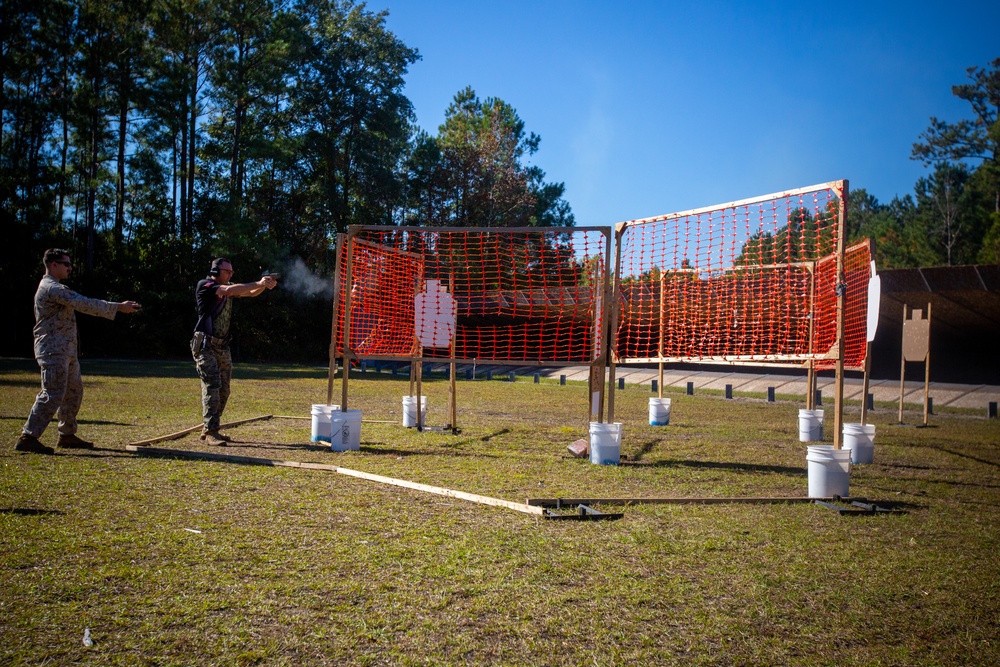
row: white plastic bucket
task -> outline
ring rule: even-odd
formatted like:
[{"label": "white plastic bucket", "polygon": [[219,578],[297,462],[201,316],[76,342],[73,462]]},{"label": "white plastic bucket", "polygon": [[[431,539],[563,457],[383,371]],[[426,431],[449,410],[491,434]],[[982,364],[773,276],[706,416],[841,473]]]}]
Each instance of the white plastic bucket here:
[{"label": "white plastic bucket", "polygon": [[671,398],[655,398],[651,397],[649,400],[649,422],[651,426],[669,425],[670,418],[671,402]]},{"label": "white plastic bucket", "polygon": [[620,460],[622,429],[622,423],[610,423],[590,422],[590,463],[604,465],[618,465]]},{"label": "white plastic bucket", "polygon": [[811,410],[805,409],[799,409],[799,442],[823,441],[824,412],[822,409]]},{"label": "white plastic bucket", "polygon": [[843,447],[851,451],[851,464],[872,464],[874,457],[874,448],[875,424],[845,423],[843,427]]},{"label": "white plastic bucket", "polygon": [[361,410],[334,411],[331,416],[332,432],[331,451],[339,451],[360,450],[361,423],[362,415]]},{"label": "white plastic bucket", "polygon": [[331,413],[339,410],[339,405],[313,404],[311,411],[311,441],[315,442],[319,441],[330,442],[332,436]]},{"label": "white plastic bucket", "polygon": [[[416,396],[402,396],[403,427],[412,428],[417,426]],[[421,423],[426,423],[427,399],[425,395],[420,395],[421,415]]]},{"label": "white plastic bucket", "polygon": [[835,496],[845,497],[849,495],[849,485],[851,458],[851,451],[846,449],[836,450],[830,445],[815,445],[807,447],[808,497],[813,498],[825,498]]}]

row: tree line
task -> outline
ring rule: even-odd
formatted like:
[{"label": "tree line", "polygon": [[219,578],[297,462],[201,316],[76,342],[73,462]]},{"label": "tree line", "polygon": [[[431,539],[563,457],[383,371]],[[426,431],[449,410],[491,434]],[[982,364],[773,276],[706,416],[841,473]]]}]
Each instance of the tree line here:
[{"label": "tree line", "polygon": [[982,67],[968,67],[968,82],[952,86],[953,94],[970,105],[971,117],[952,123],[932,117],[929,126],[913,145],[911,157],[931,169],[931,173],[916,182],[913,194],[895,198],[886,205],[862,188],[853,187],[848,202],[849,240],[866,237],[876,241],[876,263],[879,268],[904,268],[974,264],[1000,264],[1000,83],[1000,57]]},{"label": "tree line", "polygon": [[[81,321],[83,328],[102,328],[100,335],[83,337],[92,354],[181,356],[193,322],[193,287],[213,256],[231,256],[241,280],[256,279],[263,268],[278,269],[296,259],[320,276],[332,275],[336,234],[351,225],[571,226],[574,220],[561,183],[547,182],[541,169],[525,164],[540,144],[511,106],[496,98],[480,99],[470,87],[457,93],[437,137],[419,130],[403,89],[405,73],[420,55],[386,28],[385,17],[349,0],[4,0],[0,25],[0,65],[3,81],[0,109],[0,231],[17,252],[4,261],[0,276],[19,298],[12,306],[15,322],[0,337],[2,354],[30,355],[32,317],[30,296],[39,277],[41,251],[55,245],[71,250],[77,265],[73,283],[82,293],[142,299],[148,307],[126,329]],[[248,357],[323,359],[327,353],[330,300],[304,299],[289,289],[246,305],[236,346]]]},{"label": "tree line", "polygon": [[[194,322],[193,287],[214,255],[232,258],[240,281],[257,279],[261,270],[308,266],[314,279],[333,275],[336,235],[350,225],[500,227],[567,227],[575,224],[563,187],[527,161],[541,143],[507,102],[465,89],[456,94],[436,135],[419,129],[403,89],[408,68],[421,57],[387,28],[386,17],[349,0],[3,0],[0,10],[0,230],[9,248],[0,276],[12,296],[9,325],[0,331],[0,354],[31,355],[32,299],[45,247],[65,247],[76,263],[72,285],[84,294],[143,301],[144,313],[124,324],[80,320],[85,356],[182,357]],[[953,89],[973,110],[973,118],[952,124],[934,118],[912,153],[933,170],[910,194],[884,205],[855,183],[849,202],[849,237],[874,237],[880,268],[1000,261],[1000,190],[998,172],[1000,58],[983,68],[969,68],[969,82]],[[241,305],[235,353],[249,358],[326,360],[331,302],[326,290],[295,291],[288,282],[283,289]]]}]

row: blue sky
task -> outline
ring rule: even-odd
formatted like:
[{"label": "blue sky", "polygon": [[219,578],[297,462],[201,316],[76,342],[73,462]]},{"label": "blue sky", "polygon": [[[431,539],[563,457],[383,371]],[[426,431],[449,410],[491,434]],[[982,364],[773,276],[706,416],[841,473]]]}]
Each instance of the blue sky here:
[{"label": "blue sky", "polygon": [[1000,2],[759,2],[711,2],[548,0],[371,0],[369,10],[388,10],[387,27],[422,55],[407,75],[405,93],[414,104],[418,125],[435,134],[455,93],[470,85],[481,98],[497,97],[514,106],[528,130],[541,136],[540,149],[529,161],[546,171],[548,181],[563,181],[578,226],[600,225],[711,205],[843,178],[886,203],[909,193],[927,169],[908,157],[931,115],[951,121],[970,116],[969,106],[951,94],[951,86],[967,81],[966,67],[983,66],[1000,55]]}]

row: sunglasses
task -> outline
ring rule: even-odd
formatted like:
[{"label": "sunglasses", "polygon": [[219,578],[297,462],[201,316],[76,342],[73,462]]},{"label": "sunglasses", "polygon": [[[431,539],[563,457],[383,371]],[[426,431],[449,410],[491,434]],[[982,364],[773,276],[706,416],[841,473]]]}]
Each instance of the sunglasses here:
[{"label": "sunglasses", "polygon": [[72,262],[59,260],[60,261],[55,261],[51,263],[55,264],[59,264],[68,267],[73,267]]}]

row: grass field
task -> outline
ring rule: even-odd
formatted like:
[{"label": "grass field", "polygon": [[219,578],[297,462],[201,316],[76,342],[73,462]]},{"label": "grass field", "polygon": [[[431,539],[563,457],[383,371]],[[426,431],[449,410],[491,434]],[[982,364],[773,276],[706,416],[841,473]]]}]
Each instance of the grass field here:
[{"label": "grass field", "polygon": [[[38,387],[38,372],[32,361],[0,361],[0,413],[5,441],[0,452],[0,665],[1000,665],[1000,422],[960,413],[933,416],[930,429],[896,425],[895,409],[876,409],[876,463],[851,470],[851,493],[903,513],[848,517],[813,504],[636,505],[598,509],[625,512],[621,521],[556,521],[320,471],[138,456],[125,451],[125,443],[189,428],[199,422],[198,381],[187,363],[86,362],[80,436],[97,441],[98,450],[43,456],[18,454],[11,449]],[[595,466],[569,456],[565,446],[587,434],[587,387],[552,383],[459,382],[459,435],[414,432],[397,425],[405,380],[371,374],[352,382],[352,408],[364,409],[364,423],[361,452],[333,453],[311,441],[308,420],[271,419],[233,429],[235,455],[323,463],[519,502],[538,497],[727,497],[807,495],[805,446],[797,440],[797,402],[675,394],[670,427],[649,427],[646,418],[648,392],[634,387],[617,393],[617,419],[625,424],[622,467]],[[308,416],[310,404],[326,400],[324,370],[239,364],[227,421],[265,414]],[[431,424],[446,423],[447,381],[427,382]],[[161,447],[208,451],[193,434]],[[848,406],[846,421],[858,421],[858,406]],[[90,630],[94,645],[83,646],[84,629]],[[42,441],[55,442],[54,424]]]}]

